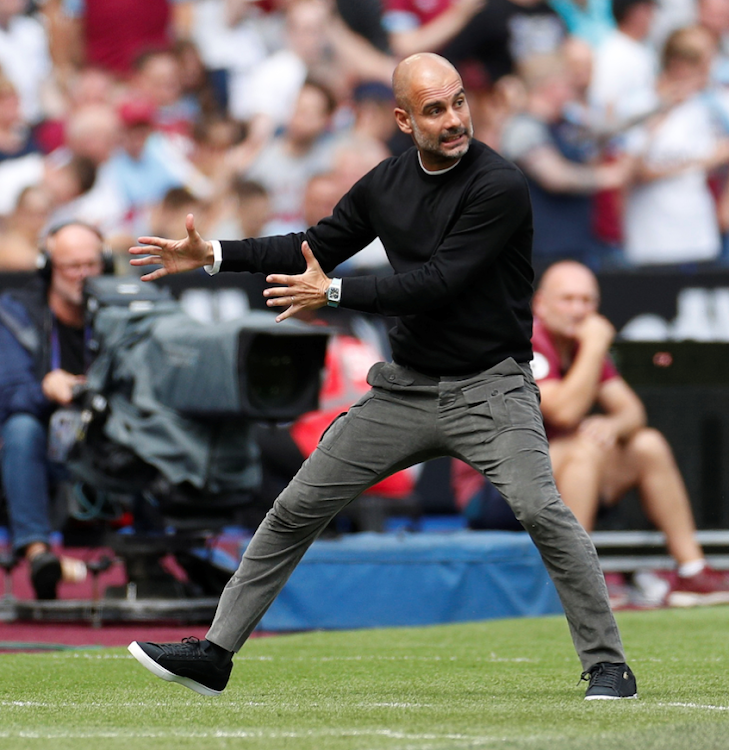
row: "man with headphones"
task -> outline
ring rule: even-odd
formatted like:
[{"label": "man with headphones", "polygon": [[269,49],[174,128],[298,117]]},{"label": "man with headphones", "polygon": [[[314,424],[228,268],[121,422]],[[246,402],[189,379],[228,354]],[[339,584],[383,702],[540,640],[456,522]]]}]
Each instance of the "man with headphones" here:
[{"label": "man with headphones", "polygon": [[109,263],[101,234],[94,226],[72,220],[49,230],[38,263],[38,277],[23,288],[0,295],[0,473],[15,554],[29,560],[31,580],[38,599],[55,599],[58,582],[78,568],[78,561],[59,559],[50,549],[50,491],[53,481],[63,476],[63,467],[48,456],[48,425],[54,410],[71,403],[75,386],[83,383],[86,365],[83,291],[85,278],[102,274]]}]

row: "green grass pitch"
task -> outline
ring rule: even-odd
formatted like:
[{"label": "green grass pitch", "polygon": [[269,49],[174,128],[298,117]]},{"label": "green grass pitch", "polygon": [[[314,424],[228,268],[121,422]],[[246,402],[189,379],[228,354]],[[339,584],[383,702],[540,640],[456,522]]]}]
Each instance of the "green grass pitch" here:
[{"label": "green grass pitch", "polygon": [[124,649],[94,649],[0,655],[0,749],[5,750],[97,750],[254,748],[260,750],[456,750],[471,748],[530,750],[726,750],[729,746],[729,607],[620,613],[619,620],[630,661],[638,678],[640,700],[584,702],[584,681],[577,686],[580,670],[562,617],[497,621],[437,627],[300,634],[252,640],[239,652],[228,689],[219,698],[203,698],[180,686],[163,682],[143,669]]}]

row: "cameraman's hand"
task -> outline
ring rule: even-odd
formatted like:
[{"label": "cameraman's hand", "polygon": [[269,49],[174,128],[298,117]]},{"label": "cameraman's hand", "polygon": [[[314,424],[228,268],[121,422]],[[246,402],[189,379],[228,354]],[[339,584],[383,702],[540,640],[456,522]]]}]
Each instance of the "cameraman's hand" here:
[{"label": "cameraman's hand", "polygon": [[290,275],[274,274],[267,276],[266,281],[270,283],[285,285],[266,289],[263,293],[267,299],[267,306],[285,306],[289,308],[275,318],[277,323],[302,311],[313,310],[323,307],[327,303],[326,293],[332,281],[324,273],[309,246],[308,242],[304,241],[301,247],[302,253],[306,261],[307,267],[305,273],[298,275]]},{"label": "cameraman's hand", "polygon": [[153,281],[168,275],[196,269],[213,263],[214,259],[212,243],[203,239],[195,228],[193,214],[187,214],[186,223],[187,236],[180,240],[173,240],[155,237],[138,237],[140,245],[129,248],[130,255],[147,256],[129,260],[132,266],[160,265],[163,266],[141,277],[141,281]]},{"label": "cameraman's hand", "polygon": [[74,398],[74,388],[85,383],[86,377],[79,375],[74,375],[62,369],[56,369],[46,374],[42,381],[42,389],[46,399],[64,406],[70,404]]}]

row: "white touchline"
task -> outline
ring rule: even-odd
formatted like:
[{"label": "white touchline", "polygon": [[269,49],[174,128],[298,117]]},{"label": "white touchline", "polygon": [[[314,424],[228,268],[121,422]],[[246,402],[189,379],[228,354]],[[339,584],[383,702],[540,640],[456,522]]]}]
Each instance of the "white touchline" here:
[{"label": "white touchline", "polygon": [[719,711],[729,711],[729,706],[719,706],[707,704],[686,703],[680,702],[660,702],[655,705],[669,707],[690,708],[695,709]]}]

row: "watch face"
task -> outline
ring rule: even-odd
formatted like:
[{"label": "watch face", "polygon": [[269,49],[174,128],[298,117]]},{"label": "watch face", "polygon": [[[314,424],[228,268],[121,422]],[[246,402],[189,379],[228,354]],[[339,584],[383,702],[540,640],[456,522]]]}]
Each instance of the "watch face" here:
[{"label": "watch face", "polygon": [[328,299],[331,301],[339,301],[340,297],[340,292],[339,288],[335,287],[330,287],[328,290]]}]

